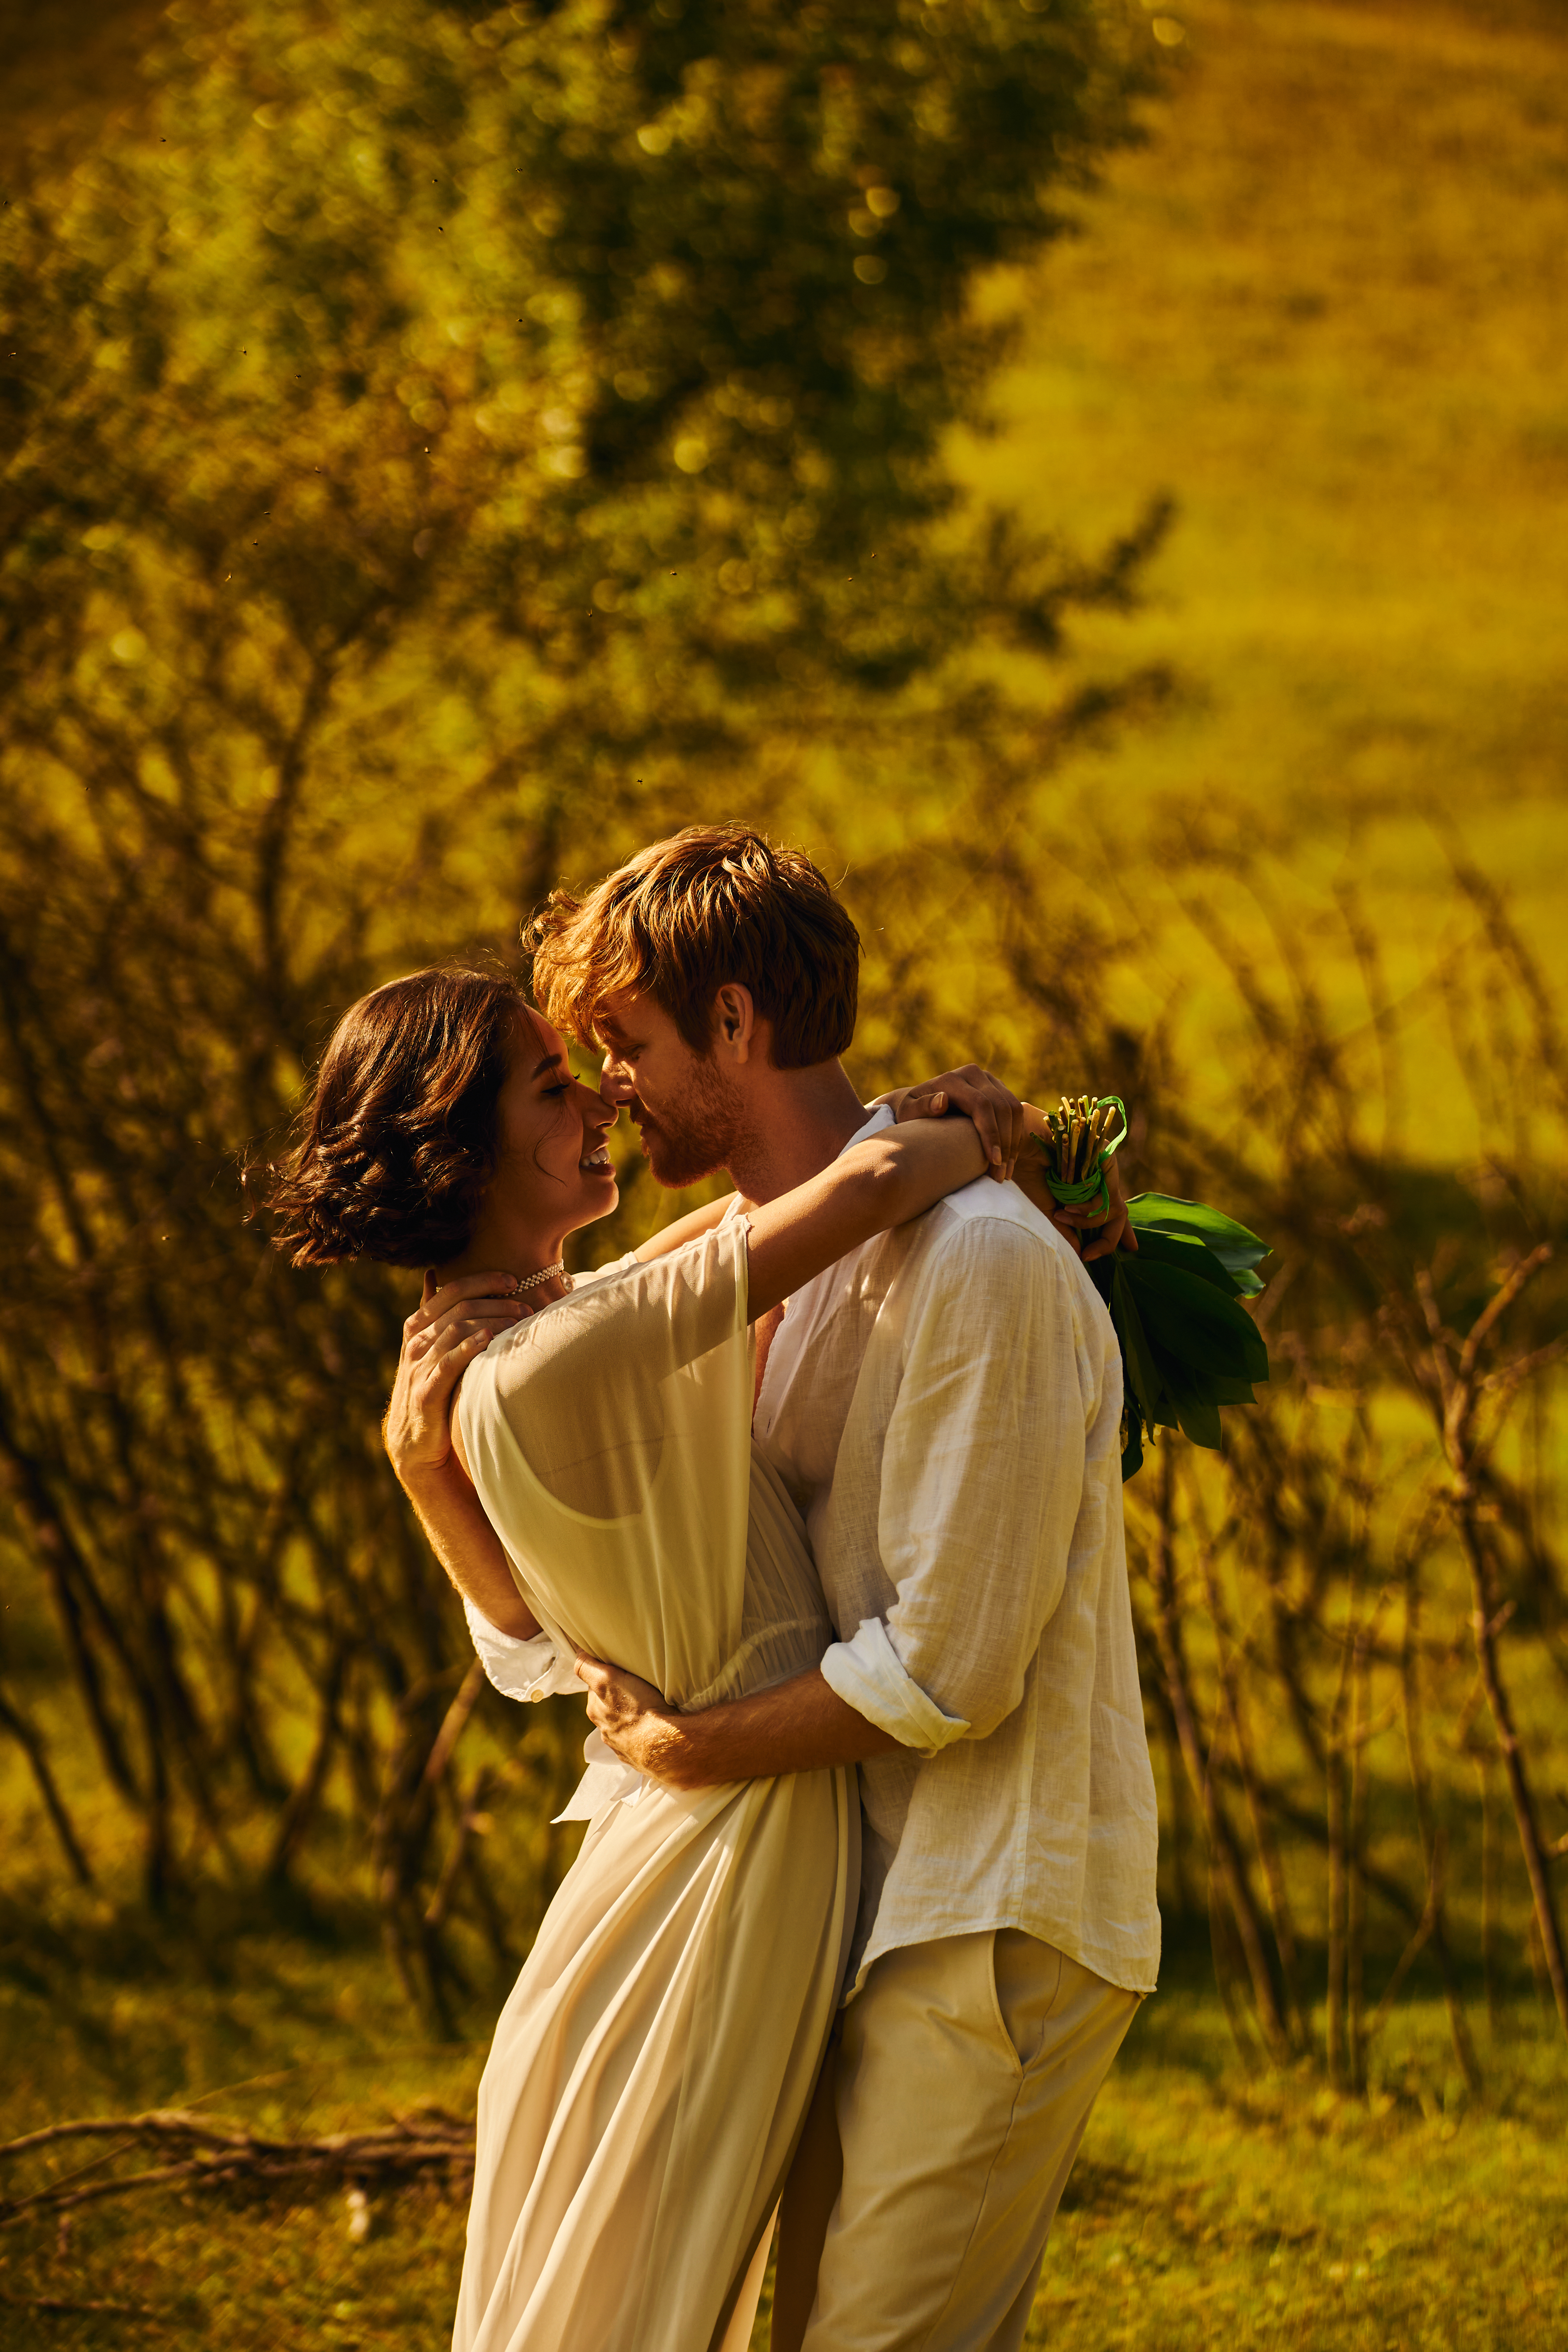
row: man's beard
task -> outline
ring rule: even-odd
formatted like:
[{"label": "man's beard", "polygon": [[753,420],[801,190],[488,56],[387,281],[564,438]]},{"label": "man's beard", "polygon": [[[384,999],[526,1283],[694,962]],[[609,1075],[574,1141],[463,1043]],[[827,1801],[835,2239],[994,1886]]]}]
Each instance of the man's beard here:
[{"label": "man's beard", "polygon": [[690,1084],[679,1106],[667,1106],[656,1118],[635,1096],[630,1106],[631,1115],[641,1128],[652,1175],[663,1188],[679,1190],[729,1167],[747,1131],[742,1101],[709,1060],[695,1063]]}]

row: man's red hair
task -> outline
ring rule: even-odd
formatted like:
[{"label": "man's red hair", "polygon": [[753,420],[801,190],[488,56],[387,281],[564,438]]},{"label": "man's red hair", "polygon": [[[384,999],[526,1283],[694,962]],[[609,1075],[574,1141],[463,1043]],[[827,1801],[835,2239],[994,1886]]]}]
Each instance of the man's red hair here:
[{"label": "man's red hair", "polygon": [[820,871],[802,852],[775,845],[743,825],[693,826],[648,846],[584,897],[556,890],[527,929],[536,1002],[552,1023],[590,1046],[603,1043],[596,1031],[597,1010],[608,995],[627,989],[647,994],[671,1017],[693,1052],[709,1052],[713,999],[725,982],[743,984],[772,1029],[772,1061],[780,1068],[806,1067],[842,1054],[853,1037],[860,946],[858,931]]}]

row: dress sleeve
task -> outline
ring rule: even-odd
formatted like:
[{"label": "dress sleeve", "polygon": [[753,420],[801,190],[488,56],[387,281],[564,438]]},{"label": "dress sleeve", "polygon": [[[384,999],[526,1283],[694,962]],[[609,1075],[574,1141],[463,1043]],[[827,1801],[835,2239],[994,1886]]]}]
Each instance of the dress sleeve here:
[{"label": "dress sleeve", "polygon": [[626,1271],[638,1263],[636,1251],[626,1253],[587,1274],[575,1276],[574,1285],[574,1290],[580,1291],[594,1284],[603,1281]]},{"label": "dress sleeve", "polygon": [[[641,1511],[651,1491],[668,1440],[678,1434],[687,1385],[675,1378],[745,1334],[749,1226],[736,1216],[658,1260],[633,1263],[537,1313],[494,1343],[482,1362],[494,1403],[533,1475],[555,1500],[593,1519],[615,1519]],[[467,1380],[459,1402],[466,1442],[469,1428]]]}]

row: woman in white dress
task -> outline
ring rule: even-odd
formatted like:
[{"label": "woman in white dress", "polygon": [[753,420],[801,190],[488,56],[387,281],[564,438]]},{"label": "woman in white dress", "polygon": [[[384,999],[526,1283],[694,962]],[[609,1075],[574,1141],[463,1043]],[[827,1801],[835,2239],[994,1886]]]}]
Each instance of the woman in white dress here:
[{"label": "woman in white dress", "polygon": [[[431,1344],[432,1399],[462,1381],[451,1437],[488,1525],[461,1547],[467,1598],[502,1631],[618,1660],[690,1711],[809,1669],[833,1639],[798,1515],[751,1443],[754,1319],[843,1254],[983,1173],[986,1157],[969,1120],[917,1124],[877,1136],[783,1199],[699,1213],[617,1265],[572,1286],[559,1266],[563,1236],[612,1209],[616,1191],[603,1138],[617,1114],[570,1075],[562,1041],[507,981],[437,971],[394,983],[351,1009],[328,1046],[305,1134],[272,1196],[297,1264],[362,1255],[436,1268],[455,1298],[512,1274],[518,1297],[446,1316]],[[850,1771],[837,1769],[683,1793],[614,1773],[500,2019],[479,2094],[475,2188],[453,2346],[468,2352],[732,2352],[747,2343],[773,2215],[835,2012],[858,1892],[858,1804]]]}]

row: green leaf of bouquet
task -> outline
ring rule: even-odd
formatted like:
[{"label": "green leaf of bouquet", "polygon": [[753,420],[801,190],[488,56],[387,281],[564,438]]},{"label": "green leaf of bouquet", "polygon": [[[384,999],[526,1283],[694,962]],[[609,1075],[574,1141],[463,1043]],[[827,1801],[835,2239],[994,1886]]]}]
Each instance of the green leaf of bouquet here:
[{"label": "green leaf of bouquet", "polygon": [[1113,1261],[1110,1310],[1121,1344],[1129,1379],[1145,1422],[1153,1426],[1163,1387],[1126,1278],[1126,1261],[1120,1254]]},{"label": "green leaf of bouquet", "polygon": [[1183,1402],[1178,1409],[1179,1424],[1183,1432],[1194,1444],[1214,1450],[1219,1450],[1222,1441],[1218,1407]]},{"label": "green leaf of bouquet", "polygon": [[[1160,1227],[1141,1228],[1137,1256],[1140,1261],[1169,1264],[1208,1282],[1229,1297],[1240,1296],[1244,1280],[1232,1272],[1207,1244],[1194,1235],[1179,1234]],[[1254,1276],[1245,1276],[1258,1290],[1263,1286]]]},{"label": "green leaf of bouquet", "polygon": [[1232,1273],[1248,1270],[1271,1253],[1271,1245],[1236,1221],[1206,1204],[1152,1192],[1136,1196],[1128,1203],[1130,1220],[1141,1235],[1146,1228],[1194,1238],[1205,1244]]},{"label": "green leaf of bouquet", "polygon": [[1189,1367],[1165,1368],[1164,1394],[1174,1411],[1187,1406],[1217,1408],[1256,1401],[1250,1383],[1238,1378],[1198,1370]]},{"label": "green leaf of bouquet", "polygon": [[1256,1382],[1270,1379],[1266,1345],[1245,1309],[1209,1283],[1176,1267],[1152,1260],[1142,1265],[1142,1253],[1119,1259],[1119,1272],[1139,1316],[1141,1330],[1178,1366]]},{"label": "green leaf of bouquet", "polygon": [[1209,1375],[1163,1344],[1146,1321],[1142,1324],[1142,1336],[1154,1375],[1153,1408],[1156,1419],[1165,1425],[1173,1426],[1176,1401],[1190,1394],[1196,1402],[1206,1400]]}]

